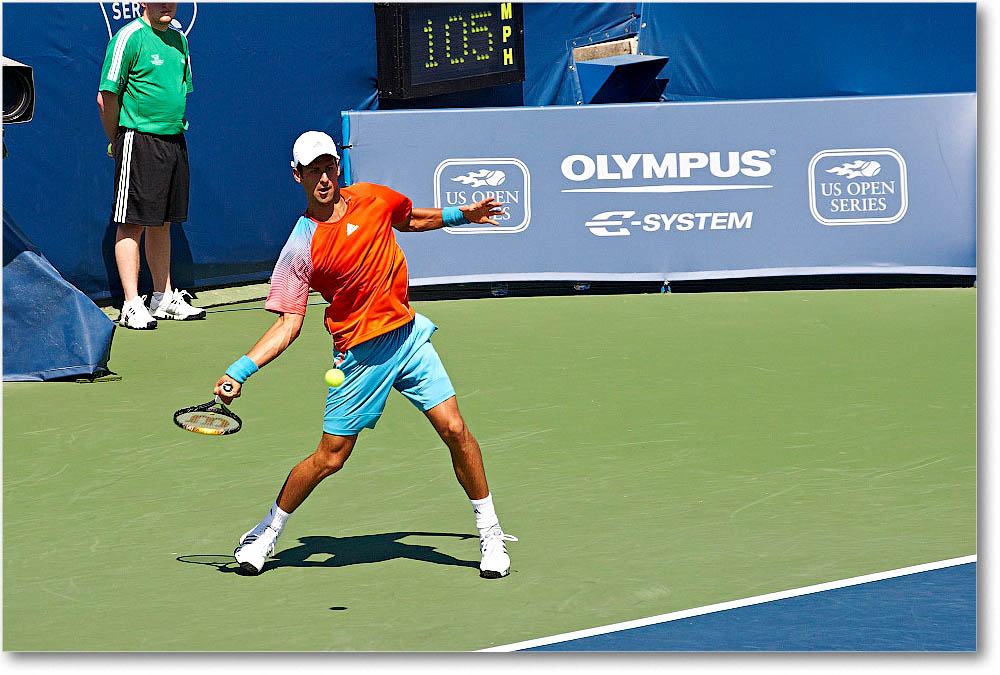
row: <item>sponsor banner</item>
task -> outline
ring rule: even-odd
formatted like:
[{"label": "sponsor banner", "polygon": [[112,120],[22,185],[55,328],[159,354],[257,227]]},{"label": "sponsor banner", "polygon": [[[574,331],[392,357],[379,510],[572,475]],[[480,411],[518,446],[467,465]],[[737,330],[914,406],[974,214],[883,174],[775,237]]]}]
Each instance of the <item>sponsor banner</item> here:
[{"label": "sponsor banner", "polygon": [[686,279],[776,275],[880,272],[976,274],[976,94],[946,95],[525,108],[363,112],[344,112],[349,126],[351,181],[383,183],[410,196],[416,206],[463,206],[491,196],[507,206],[498,226],[470,226],[399,235],[414,284],[521,279]]}]

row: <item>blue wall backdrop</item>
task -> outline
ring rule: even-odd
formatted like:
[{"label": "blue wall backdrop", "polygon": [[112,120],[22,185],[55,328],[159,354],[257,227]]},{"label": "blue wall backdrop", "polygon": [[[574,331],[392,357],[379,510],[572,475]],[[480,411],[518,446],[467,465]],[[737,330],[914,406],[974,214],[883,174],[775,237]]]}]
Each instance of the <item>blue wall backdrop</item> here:
[{"label": "blue wall backdrop", "polygon": [[[289,177],[289,149],[296,135],[307,128],[322,129],[341,139],[340,111],[378,109],[374,11],[372,3],[202,3],[182,3],[177,17],[191,44],[195,88],[188,105],[192,189],[188,223],[173,229],[175,285],[194,288],[234,282],[266,279],[290,228],[304,204],[300,189]],[[571,54],[574,44],[637,34],[641,51],[670,57],[665,99],[803,97],[854,94],[907,94],[975,91],[975,5],[918,3],[846,4],[527,3],[524,8],[526,81],[522,84],[408,103],[409,107],[435,107],[575,105],[581,96]],[[3,205],[64,278],[95,299],[121,296],[112,256],[113,230],[108,226],[113,169],[94,101],[108,36],[135,16],[133,3],[87,3],[9,3],[3,5],[3,54],[33,67],[38,99],[34,121],[6,127],[5,140],[11,156],[3,160]]]},{"label": "blue wall backdrop", "polygon": [[[197,3],[197,15],[178,13],[188,23],[195,91],[188,99],[191,199],[188,223],[173,230],[175,284],[182,286],[267,277],[302,202],[289,175],[290,148],[297,135],[307,127],[339,130],[341,109],[366,109],[375,105],[375,41],[349,38],[356,26],[359,35],[373,35],[374,19],[371,5]],[[104,154],[107,142],[97,116],[96,93],[109,33],[101,3],[4,5],[4,54],[34,67],[37,99],[33,121],[8,128],[5,138],[10,155],[4,162],[4,205],[38,247],[67,279],[94,298],[121,294],[112,258],[113,232],[108,226],[114,162]],[[116,3],[103,3],[115,31],[128,20],[114,21]]]},{"label": "blue wall backdrop", "polygon": [[639,51],[670,56],[668,99],[734,99],[970,92],[976,89],[975,3],[792,3],[770,4],[746,3],[643,3]]}]

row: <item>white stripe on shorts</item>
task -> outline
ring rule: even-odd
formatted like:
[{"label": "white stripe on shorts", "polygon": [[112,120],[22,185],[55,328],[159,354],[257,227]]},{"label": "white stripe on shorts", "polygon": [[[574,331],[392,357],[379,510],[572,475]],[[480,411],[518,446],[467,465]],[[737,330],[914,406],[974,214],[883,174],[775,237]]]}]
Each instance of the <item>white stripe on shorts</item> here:
[{"label": "white stripe on shorts", "polygon": [[127,129],[124,135],[122,151],[121,171],[118,182],[114,212],[114,221],[120,223],[125,223],[126,221],[129,187],[131,168],[131,161],[133,141],[135,131],[131,129]]}]

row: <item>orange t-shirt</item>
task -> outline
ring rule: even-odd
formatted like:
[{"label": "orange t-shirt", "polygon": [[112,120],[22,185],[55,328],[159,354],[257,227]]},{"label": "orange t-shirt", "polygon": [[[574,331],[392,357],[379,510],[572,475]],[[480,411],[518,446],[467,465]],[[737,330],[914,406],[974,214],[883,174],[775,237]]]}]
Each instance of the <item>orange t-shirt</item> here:
[{"label": "orange t-shirt", "polygon": [[347,202],[347,212],[335,222],[319,222],[306,215],[300,217],[282,250],[271,277],[270,289],[265,308],[271,312],[304,314],[310,287],[319,292],[330,304],[325,313],[325,325],[333,337],[336,349],[343,352],[358,344],[408,323],[416,315],[408,302],[408,274],[405,258],[395,239],[391,225],[407,220],[413,207],[409,198],[384,186],[367,183],[359,183],[340,190],[342,197]]}]

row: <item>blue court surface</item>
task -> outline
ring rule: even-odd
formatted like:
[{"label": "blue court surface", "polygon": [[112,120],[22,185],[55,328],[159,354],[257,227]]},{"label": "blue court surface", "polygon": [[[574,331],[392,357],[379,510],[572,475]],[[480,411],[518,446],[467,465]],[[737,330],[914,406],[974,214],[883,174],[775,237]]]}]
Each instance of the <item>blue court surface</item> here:
[{"label": "blue court surface", "polygon": [[701,608],[499,647],[489,651],[705,651],[728,652],[757,651],[863,651],[867,652],[924,651],[975,651],[977,647],[977,570],[976,555],[951,560]]}]

